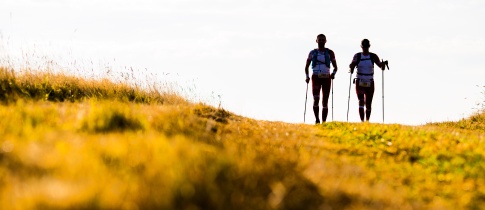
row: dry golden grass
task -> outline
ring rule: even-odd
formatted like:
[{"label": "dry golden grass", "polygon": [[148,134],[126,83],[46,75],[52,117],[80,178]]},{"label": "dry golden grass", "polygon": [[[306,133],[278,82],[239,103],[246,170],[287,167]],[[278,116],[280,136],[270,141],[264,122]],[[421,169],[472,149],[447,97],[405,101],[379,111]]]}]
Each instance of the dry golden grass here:
[{"label": "dry golden grass", "polygon": [[53,74],[41,75],[28,74],[16,75],[4,68],[1,74],[0,138],[0,209],[481,209],[485,204],[485,182],[484,116],[480,114],[458,122],[447,122],[422,126],[412,126],[333,122],[317,126],[253,120],[239,116],[225,110],[198,103],[190,103],[175,95],[142,90],[108,81],[93,81]]},{"label": "dry golden grass", "polygon": [[22,74],[17,73],[14,69],[10,69],[5,67],[0,67],[0,86],[1,88],[0,101],[7,103],[14,102],[20,99],[25,100],[62,102],[66,101],[73,102],[82,101],[86,99],[95,99],[99,100],[104,99],[126,101],[141,103],[162,103],[175,104],[186,103],[186,100],[168,90],[161,92],[156,89],[144,90],[138,87],[132,87],[123,83],[115,83],[107,79],[97,80],[65,75],[61,73],[39,72],[31,70],[24,70]]}]

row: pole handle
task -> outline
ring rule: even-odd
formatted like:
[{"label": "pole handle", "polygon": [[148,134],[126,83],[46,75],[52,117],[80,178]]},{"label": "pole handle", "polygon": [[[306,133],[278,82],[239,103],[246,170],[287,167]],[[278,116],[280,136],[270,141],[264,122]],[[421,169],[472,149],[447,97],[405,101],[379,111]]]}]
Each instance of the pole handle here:
[{"label": "pole handle", "polygon": [[[389,69],[388,60],[384,61],[382,58],[382,63],[386,64],[385,65],[386,68],[387,66],[387,70],[391,70]],[[385,68],[384,67],[384,69],[385,69]]]}]

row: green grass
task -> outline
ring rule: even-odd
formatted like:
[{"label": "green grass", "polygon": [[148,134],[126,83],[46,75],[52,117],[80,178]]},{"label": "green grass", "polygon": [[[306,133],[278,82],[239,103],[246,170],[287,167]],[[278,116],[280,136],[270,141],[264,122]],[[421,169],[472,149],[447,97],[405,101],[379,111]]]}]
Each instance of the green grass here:
[{"label": "green grass", "polygon": [[191,103],[176,95],[153,90],[143,90],[107,81],[88,80],[56,74],[16,74],[11,70],[0,67],[0,119],[0,209],[315,209],[482,209],[485,204],[485,153],[484,138],[485,116],[480,113],[457,122],[434,123],[422,126],[413,126],[333,122],[318,126],[253,120],[239,116],[226,110],[198,103]]}]

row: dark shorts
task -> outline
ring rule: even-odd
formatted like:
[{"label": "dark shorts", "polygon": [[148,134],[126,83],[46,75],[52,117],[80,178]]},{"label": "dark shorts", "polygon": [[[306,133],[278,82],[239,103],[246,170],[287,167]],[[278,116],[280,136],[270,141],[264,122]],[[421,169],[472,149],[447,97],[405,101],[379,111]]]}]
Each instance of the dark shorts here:
[{"label": "dark shorts", "polygon": [[312,91],[314,99],[318,102],[318,101],[320,97],[320,91],[322,91],[322,102],[325,106],[327,104],[331,87],[331,82],[332,82],[331,78],[318,78],[318,76],[316,75],[312,75]]},{"label": "dark shorts", "polygon": [[360,102],[359,105],[363,105],[365,104],[367,108],[370,108],[371,106],[372,101],[375,89],[374,80],[371,80],[370,82],[370,86],[368,87],[363,87],[358,84],[360,84],[360,80],[356,78],[355,84],[356,86],[356,91],[359,102]]}]

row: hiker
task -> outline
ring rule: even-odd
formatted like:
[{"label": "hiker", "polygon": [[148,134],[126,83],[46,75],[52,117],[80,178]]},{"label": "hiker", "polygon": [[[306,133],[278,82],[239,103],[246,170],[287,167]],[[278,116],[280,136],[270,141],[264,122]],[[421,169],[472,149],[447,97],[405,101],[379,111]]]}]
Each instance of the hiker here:
[{"label": "hiker", "polygon": [[[351,64],[349,65],[350,69],[350,73],[353,74],[355,66],[357,69],[357,75],[354,80],[356,91],[357,96],[359,101],[359,113],[361,121],[364,122],[364,120],[369,121],[372,109],[371,106],[375,88],[374,83],[373,74],[374,76],[374,63],[383,70],[385,69],[385,63],[380,61],[379,57],[375,54],[369,51],[370,46],[370,41],[367,39],[362,39],[361,44],[362,52],[356,53],[353,58]],[[366,108],[364,117],[364,107]]]},{"label": "hiker", "polygon": [[[309,72],[309,67],[311,62],[313,72],[311,77],[312,83],[312,91],[314,100],[313,107],[314,114],[316,119],[315,124],[320,124],[319,111],[320,90],[322,90],[322,122],[326,122],[328,111],[328,100],[332,82],[338,69],[336,61],[334,52],[327,48],[325,48],[326,41],[326,36],[323,34],[318,34],[316,41],[318,45],[318,48],[311,51],[310,52],[306,61],[305,69],[306,79],[306,83],[309,83],[310,79]],[[330,73],[330,63],[334,68],[333,73]]]}]

